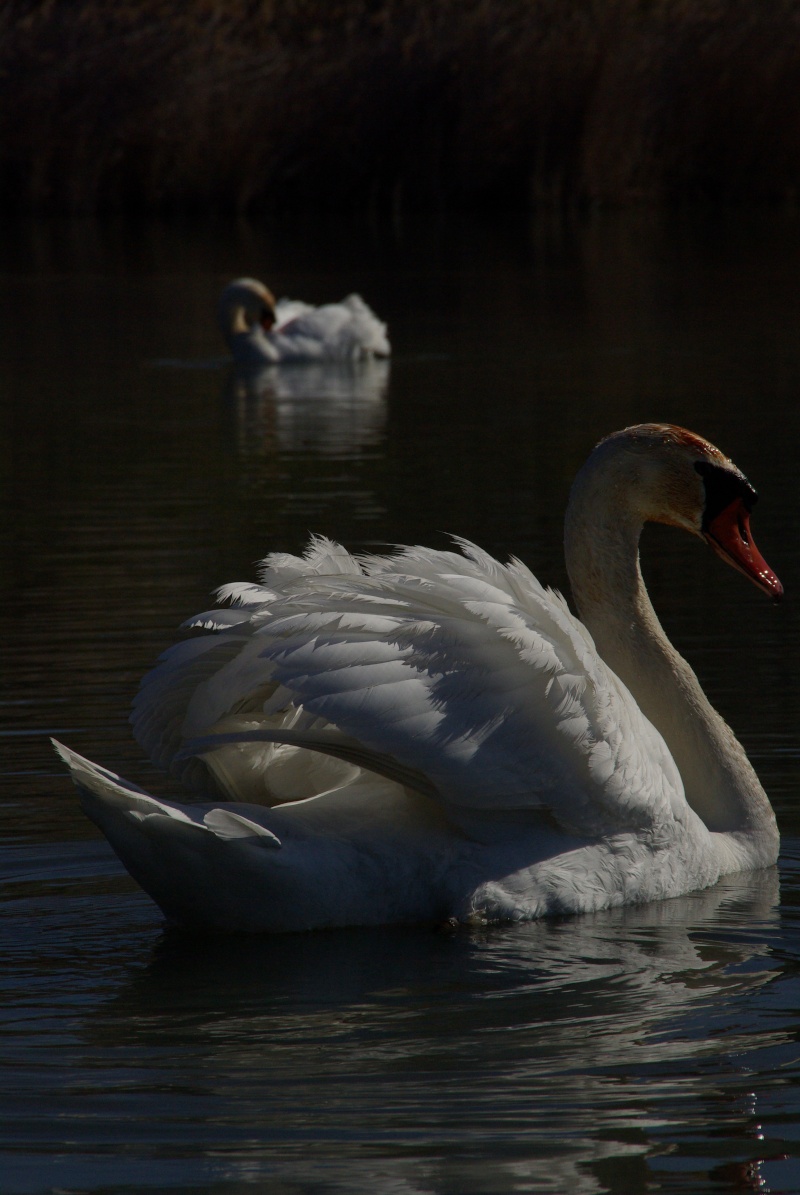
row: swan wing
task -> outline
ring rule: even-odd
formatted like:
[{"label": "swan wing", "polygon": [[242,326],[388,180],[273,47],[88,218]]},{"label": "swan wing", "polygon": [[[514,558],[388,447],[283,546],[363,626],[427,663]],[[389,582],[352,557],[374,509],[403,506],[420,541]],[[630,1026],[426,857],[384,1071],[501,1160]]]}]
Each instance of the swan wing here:
[{"label": "swan wing", "polygon": [[360,296],[353,294],[340,302],[314,307],[291,300],[280,300],[276,308],[276,326],[268,336],[283,361],[324,359],[345,361],[374,356],[384,357],[391,354],[386,325],[380,321]]},{"label": "swan wing", "polygon": [[408,548],[393,556],[353,558],[336,544],[316,539],[304,557],[267,556],[261,586],[231,586],[222,591],[242,621],[226,622],[230,610],[205,612],[192,624],[215,633],[172,648],[144,683],[132,717],[138,739],[163,764],[170,755],[179,768],[192,766],[191,751],[210,751],[224,743],[282,742],[328,754],[439,797],[452,810],[488,812],[544,810],[565,830],[596,835],[626,829],[656,829],[687,810],[680,775],[660,734],[644,716],[626,688],[598,656],[590,636],[557,593],[544,588],[518,560],[504,566],[463,540],[461,553]]}]

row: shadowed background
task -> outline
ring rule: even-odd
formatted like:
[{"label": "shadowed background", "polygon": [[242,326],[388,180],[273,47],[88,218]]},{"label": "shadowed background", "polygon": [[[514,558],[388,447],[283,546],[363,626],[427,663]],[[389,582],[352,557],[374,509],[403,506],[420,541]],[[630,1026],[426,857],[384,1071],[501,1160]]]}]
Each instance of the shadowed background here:
[{"label": "shadowed background", "polygon": [[100,0],[10,0],[0,17],[0,200],[7,209],[80,212],[104,210],[240,210],[292,208],[525,207],[538,203],[794,200],[800,182],[800,5],[797,0],[696,0],[340,0],[148,0],[110,5]]}]

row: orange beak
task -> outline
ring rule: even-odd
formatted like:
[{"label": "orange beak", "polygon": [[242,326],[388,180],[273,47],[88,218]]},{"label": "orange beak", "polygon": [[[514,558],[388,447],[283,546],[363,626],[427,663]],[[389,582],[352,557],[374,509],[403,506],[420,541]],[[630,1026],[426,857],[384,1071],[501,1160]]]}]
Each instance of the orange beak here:
[{"label": "orange beak", "polygon": [[703,533],[710,545],[719,556],[752,580],[758,587],[777,600],[783,596],[784,591],[781,582],[758,551],[750,533],[749,513],[743,501],[737,498],[722,510],[707,526]]}]

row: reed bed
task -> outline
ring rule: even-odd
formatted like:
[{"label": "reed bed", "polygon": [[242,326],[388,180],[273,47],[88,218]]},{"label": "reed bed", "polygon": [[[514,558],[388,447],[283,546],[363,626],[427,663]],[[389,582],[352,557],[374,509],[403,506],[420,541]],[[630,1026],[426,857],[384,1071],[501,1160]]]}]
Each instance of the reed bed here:
[{"label": "reed bed", "polygon": [[765,201],[794,202],[800,186],[800,0],[317,0],[7,0],[0,14],[0,206],[15,211],[188,211],[311,208],[526,208],[534,205]]}]

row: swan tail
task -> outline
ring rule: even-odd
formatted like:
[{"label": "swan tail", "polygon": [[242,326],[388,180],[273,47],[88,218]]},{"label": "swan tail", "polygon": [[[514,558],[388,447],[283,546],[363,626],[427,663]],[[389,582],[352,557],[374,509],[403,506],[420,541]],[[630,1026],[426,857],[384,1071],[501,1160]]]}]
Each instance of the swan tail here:
[{"label": "swan tail", "polygon": [[361,353],[378,357],[389,357],[391,353],[387,325],[379,319],[359,294],[351,294],[343,302],[352,315],[352,333],[354,341]]},{"label": "swan tail", "polygon": [[138,813],[142,816],[162,808],[162,803],[149,795],[141,788],[82,756],[55,739],[50,739],[55,750],[68,769],[73,781],[82,794],[100,801],[106,801],[112,806]]},{"label": "swan tail", "polygon": [[182,923],[222,924],[236,928],[236,916],[230,912],[241,906],[241,882],[264,856],[260,848],[280,851],[282,841],[271,831],[233,810],[205,806],[183,807],[152,797],[137,786],[75,752],[53,739],[55,750],[66,765],[79,792],[84,813],[99,827],[130,874],[170,919]]},{"label": "swan tail", "polygon": [[81,794],[83,806],[89,817],[105,832],[108,812],[125,815],[143,825],[151,818],[159,818],[159,824],[174,822],[176,826],[187,827],[190,836],[196,831],[205,836],[210,834],[223,841],[251,838],[260,839],[259,845],[280,848],[280,839],[270,830],[235,811],[217,807],[197,806],[195,811],[155,798],[134,784],[82,756],[53,738],[52,743],[57,753],[68,768],[72,779]]}]

